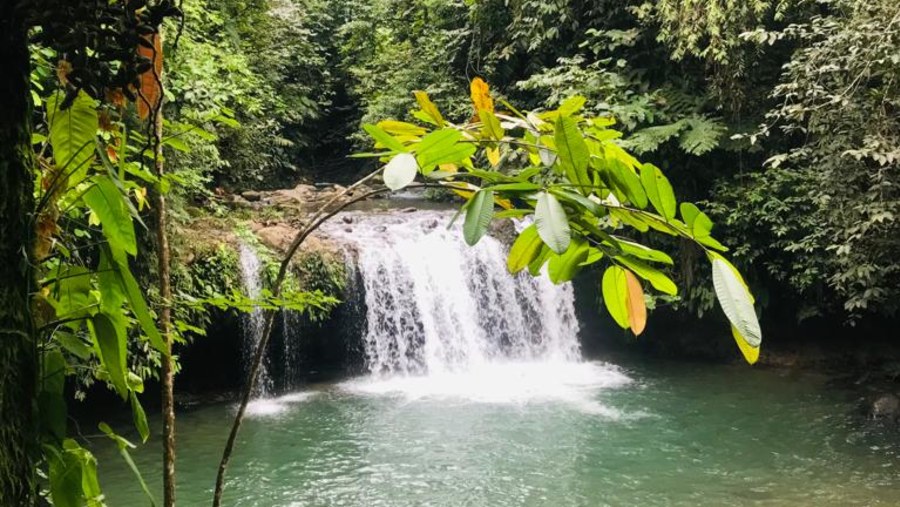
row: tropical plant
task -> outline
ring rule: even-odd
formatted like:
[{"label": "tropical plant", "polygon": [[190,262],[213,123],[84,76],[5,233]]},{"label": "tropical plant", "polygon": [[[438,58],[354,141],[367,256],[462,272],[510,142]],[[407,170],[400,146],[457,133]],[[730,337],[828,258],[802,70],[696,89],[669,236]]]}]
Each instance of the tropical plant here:
[{"label": "tropical plant", "polygon": [[616,323],[638,335],[646,325],[645,284],[668,296],[677,294],[677,286],[663,271],[674,262],[668,254],[648,247],[633,238],[634,233],[656,232],[692,241],[705,252],[710,263],[716,295],[741,352],[749,363],[757,361],[762,334],[748,287],[735,267],[720,253],[728,250],[711,235],[713,224],[709,217],[691,202],[678,203],[668,179],[652,164],[641,163],[620,146],[621,133],[612,129],[613,118],[581,115],[586,99],[575,95],[551,111],[521,113],[505,101],[498,111],[484,81],[477,77],[471,84],[471,97],[474,107],[473,120],[464,124],[449,123],[424,91],[414,93],[420,108],[413,113],[419,124],[388,120],[364,126],[375,142],[376,153],[368,155],[385,162],[383,180],[394,191],[410,185],[418,176],[447,188],[466,199],[459,213],[465,213],[463,231],[466,242],[473,246],[485,233],[494,218],[527,218],[533,221],[521,232],[509,250],[508,267],[512,274],[526,269],[535,276],[544,269],[555,284],[571,280],[581,269],[600,263],[606,265],[601,284],[604,304]]}]

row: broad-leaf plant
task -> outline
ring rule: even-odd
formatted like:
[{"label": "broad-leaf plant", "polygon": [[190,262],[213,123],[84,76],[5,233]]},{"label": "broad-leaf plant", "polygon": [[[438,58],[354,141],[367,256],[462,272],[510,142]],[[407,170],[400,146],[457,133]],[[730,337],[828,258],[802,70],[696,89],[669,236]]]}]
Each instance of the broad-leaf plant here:
[{"label": "broad-leaf plant", "polygon": [[469,122],[458,124],[448,121],[424,91],[414,92],[419,108],[412,113],[417,123],[389,120],[363,126],[374,141],[376,152],[368,154],[384,162],[383,180],[394,191],[412,184],[416,178],[445,187],[467,200],[459,211],[464,214],[463,235],[469,246],[478,242],[494,219],[511,218],[527,220],[510,248],[507,265],[511,274],[526,270],[535,277],[545,272],[555,284],[569,281],[586,266],[603,266],[600,284],[604,306],[617,324],[639,336],[645,328],[647,315],[645,299],[649,290],[675,297],[679,289],[665,271],[674,263],[670,255],[642,244],[636,234],[651,232],[683,238],[694,243],[705,252],[711,266],[715,292],[741,353],[750,364],[758,361],[762,335],[754,306],[754,299],[740,272],[722,255],[728,249],[712,236],[713,221],[693,203],[678,202],[670,182],[658,167],[640,161],[620,146],[622,133],[612,128],[616,121],[609,117],[593,117],[584,113],[585,98],[576,95],[568,99],[553,111],[521,112],[503,100],[497,109],[487,84],[478,77],[470,83],[474,113]]}]

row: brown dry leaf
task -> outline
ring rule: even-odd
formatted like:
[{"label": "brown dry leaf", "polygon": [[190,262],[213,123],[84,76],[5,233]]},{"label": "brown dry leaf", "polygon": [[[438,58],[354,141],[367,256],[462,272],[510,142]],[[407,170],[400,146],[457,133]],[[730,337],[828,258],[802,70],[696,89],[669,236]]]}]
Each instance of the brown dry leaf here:
[{"label": "brown dry leaf", "polygon": [[59,81],[64,87],[68,82],[68,75],[72,72],[73,68],[72,64],[69,61],[60,59],[58,62],[56,72]]},{"label": "brown dry leaf", "polygon": [[138,54],[147,58],[153,62],[152,68],[145,72],[140,77],[140,88],[138,91],[137,108],[138,114],[141,119],[145,119],[149,116],[150,112],[158,107],[162,94],[160,79],[162,75],[163,63],[163,55],[160,34],[152,34],[149,39],[153,46],[153,50],[143,45],[138,45]]},{"label": "brown dry leaf", "polygon": [[639,281],[633,273],[624,269],[627,289],[627,307],[629,323],[631,330],[636,336],[641,334],[645,328],[647,318],[646,307],[643,290]]}]

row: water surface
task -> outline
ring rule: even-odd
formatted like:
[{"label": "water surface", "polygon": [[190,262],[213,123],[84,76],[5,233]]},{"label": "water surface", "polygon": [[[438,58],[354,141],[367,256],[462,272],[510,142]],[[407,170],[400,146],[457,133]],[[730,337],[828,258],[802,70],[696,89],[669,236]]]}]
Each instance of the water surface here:
[{"label": "water surface", "polygon": [[[618,367],[602,363],[501,363],[465,374],[375,380],[366,377],[309,389],[278,398],[255,402],[243,427],[228,476],[226,506],[580,506],[667,505],[682,506],[806,505],[815,506],[900,505],[900,447],[896,431],[890,433],[854,415],[856,402],[852,394],[828,384],[823,376],[710,365],[666,364]],[[179,414],[179,505],[209,505],[217,464],[235,406],[220,403]],[[113,507],[147,504],[112,448],[98,442],[102,484]],[[135,453],[155,492],[160,490],[157,447],[149,446]]]}]

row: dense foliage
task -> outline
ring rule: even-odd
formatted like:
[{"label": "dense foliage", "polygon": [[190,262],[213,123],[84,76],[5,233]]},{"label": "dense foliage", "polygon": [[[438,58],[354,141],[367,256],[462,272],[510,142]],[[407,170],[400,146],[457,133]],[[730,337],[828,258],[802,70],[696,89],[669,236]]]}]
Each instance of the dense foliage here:
[{"label": "dense foliage", "polygon": [[[764,294],[776,292],[802,316],[826,314],[853,321],[866,315],[895,314],[898,264],[890,257],[897,239],[897,27],[898,5],[888,0],[771,0],[698,2],[682,0],[620,2],[461,0],[283,0],[252,3],[236,17],[221,16],[222,30],[202,30],[186,39],[216,37],[204,51],[221,66],[241,57],[247,61],[216,85],[233,90],[219,101],[250,122],[220,142],[216,161],[219,181],[248,184],[271,161],[299,165],[294,178],[350,180],[360,168],[347,162],[340,168],[320,158],[323,145],[334,157],[350,151],[339,137],[362,149],[359,125],[390,117],[406,120],[416,106],[409,90],[425,90],[450,121],[465,122],[469,113],[465,85],[473,76],[485,77],[499,95],[526,109],[554,108],[573,95],[585,96],[590,114],[614,117],[625,136],[617,143],[676,176],[677,190],[693,200],[714,202],[709,211],[723,224],[722,237],[736,246],[735,262],[749,268],[749,278]],[[682,303],[702,313],[714,302],[692,265],[683,265],[675,276],[687,285]],[[188,12],[226,13],[229,3],[209,5],[187,0]],[[302,65],[272,49],[288,47],[303,51]],[[278,104],[316,104],[310,108],[294,106],[291,119],[282,114]],[[245,80],[264,84],[247,89]],[[194,60],[187,48],[181,58]]]}]

